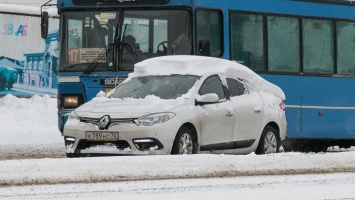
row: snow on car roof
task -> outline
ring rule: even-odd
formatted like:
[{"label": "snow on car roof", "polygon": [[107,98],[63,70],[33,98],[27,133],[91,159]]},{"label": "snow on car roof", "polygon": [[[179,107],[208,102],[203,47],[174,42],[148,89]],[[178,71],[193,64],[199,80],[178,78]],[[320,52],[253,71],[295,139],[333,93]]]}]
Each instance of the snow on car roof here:
[{"label": "snow on car roof", "polygon": [[285,99],[285,95],[281,89],[277,86],[267,81],[251,70],[247,67],[236,62],[218,58],[208,57],[203,56],[181,55],[176,55],[172,56],[165,56],[148,59],[135,64],[134,72],[130,74],[130,77],[142,76],[157,75],[185,74],[202,76],[212,74],[222,74],[247,80],[255,85],[258,89],[266,92],[271,93],[281,98],[281,99]]}]

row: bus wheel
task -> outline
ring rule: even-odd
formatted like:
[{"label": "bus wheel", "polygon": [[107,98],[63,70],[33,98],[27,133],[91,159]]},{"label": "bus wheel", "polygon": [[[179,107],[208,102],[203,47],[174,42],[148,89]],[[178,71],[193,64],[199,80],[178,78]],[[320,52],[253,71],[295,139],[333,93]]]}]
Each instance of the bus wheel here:
[{"label": "bus wheel", "polygon": [[184,126],[182,126],[179,130],[174,141],[174,142],[171,154],[195,154],[196,152],[196,143],[193,136],[194,136],[193,132],[188,127]]},{"label": "bus wheel", "polygon": [[314,142],[310,142],[310,143],[306,145],[306,149],[304,149],[304,152],[316,152],[314,153],[322,152],[326,152],[328,148],[329,147],[321,142],[320,143]]},{"label": "bus wheel", "polygon": [[305,152],[305,153],[312,152],[318,153],[319,152],[326,152],[328,148],[329,144],[328,144],[325,142],[315,140],[297,139],[289,139],[284,142],[283,146],[285,150],[286,151]]},{"label": "bus wheel", "polygon": [[277,130],[271,126],[266,126],[264,129],[262,134],[257,148],[255,152],[257,154],[263,154],[278,153],[279,151],[279,142],[278,137]]}]

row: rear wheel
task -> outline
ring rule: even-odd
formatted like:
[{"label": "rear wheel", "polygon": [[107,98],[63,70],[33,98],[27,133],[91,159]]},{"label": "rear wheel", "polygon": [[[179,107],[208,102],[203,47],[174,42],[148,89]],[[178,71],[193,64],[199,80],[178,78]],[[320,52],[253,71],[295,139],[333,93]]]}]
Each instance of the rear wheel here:
[{"label": "rear wheel", "polygon": [[173,147],[172,150],[172,154],[194,154],[197,152],[196,149],[196,144],[193,132],[188,127],[184,126],[179,129],[179,130],[174,141]]},{"label": "rear wheel", "polygon": [[271,126],[266,126],[264,129],[259,142],[256,152],[256,154],[263,154],[278,153],[279,151],[279,146],[280,148],[277,130]]}]

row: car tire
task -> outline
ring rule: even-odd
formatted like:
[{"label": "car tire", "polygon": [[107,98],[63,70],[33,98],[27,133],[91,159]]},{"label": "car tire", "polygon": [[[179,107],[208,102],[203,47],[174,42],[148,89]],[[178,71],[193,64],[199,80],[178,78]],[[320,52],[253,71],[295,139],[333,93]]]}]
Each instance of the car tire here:
[{"label": "car tire", "polygon": [[185,126],[182,126],[177,133],[177,134],[174,141],[171,154],[177,155],[186,154],[195,154],[197,151],[195,139],[194,135],[191,129]]},{"label": "car tire", "polygon": [[278,133],[276,129],[274,127],[270,126],[266,126],[263,131],[257,148],[255,152],[257,154],[264,154],[277,153],[279,152],[280,144],[278,137]]},{"label": "car tire", "polygon": [[75,150],[74,153],[66,153],[66,157],[69,158],[75,158],[82,157],[81,153],[79,152],[81,151]]},{"label": "car tire", "polygon": [[75,158],[80,157],[76,154],[72,153],[66,153],[66,157],[69,158]]}]

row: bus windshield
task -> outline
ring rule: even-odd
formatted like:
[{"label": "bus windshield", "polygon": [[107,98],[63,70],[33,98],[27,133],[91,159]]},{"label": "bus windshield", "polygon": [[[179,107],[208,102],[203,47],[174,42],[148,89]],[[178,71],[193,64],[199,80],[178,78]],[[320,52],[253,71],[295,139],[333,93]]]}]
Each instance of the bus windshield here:
[{"label": "bus windshield", "polygon": [[118,11],[88,11],[62,12],[61,17],[62,22],[61,27],[62,33],[60,66],[59,71],[81,72],[96,71],[132,71],[134,63],[153,57],[165,55],[188,55],[192,53],[192,39],[191,26],[192,26],[191,13],[187,10],[122,10]]}]

